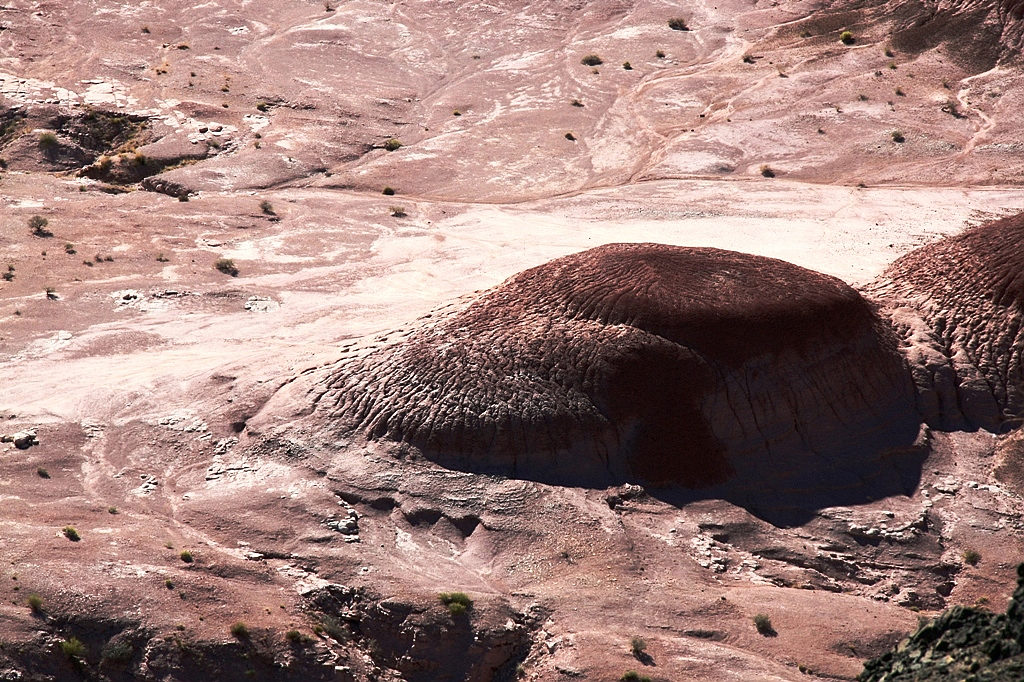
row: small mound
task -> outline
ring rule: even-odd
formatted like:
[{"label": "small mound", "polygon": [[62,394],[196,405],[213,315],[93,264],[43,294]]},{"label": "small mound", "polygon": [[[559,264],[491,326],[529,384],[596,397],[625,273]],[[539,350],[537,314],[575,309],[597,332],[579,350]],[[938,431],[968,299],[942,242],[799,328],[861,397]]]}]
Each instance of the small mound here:
[{"label": "small mound", "polygon": [[878,297],[885,301],[899,330],[908,340],[910,357],[921,398],[922,410],[929,422],[944,428],[985,428],[999,431],[1019,424],[1024,414],[1024,242],[1024,213],[987,224],[911,252],[891,265],[876,288]]},{"label": "small mound", "polygon": [[911,382],[895,343],[866,300],[839,280],[777,260],[721,250],[646,244],[612,244],[558,259],[516,275],[459,310],[442,316],[398,342],[340,362],[321,388],[316,410],[331,430],[406,443],[444,465],[474,471],[581,485],[604,485],[627,480],[699,488],[739,479],[757,488],[765,479],[785,479],[796,488],[815,485],[825,467],[854,470],[858,479],[878,474],[877,455],[887,448],[908,445],[917,433]]}]

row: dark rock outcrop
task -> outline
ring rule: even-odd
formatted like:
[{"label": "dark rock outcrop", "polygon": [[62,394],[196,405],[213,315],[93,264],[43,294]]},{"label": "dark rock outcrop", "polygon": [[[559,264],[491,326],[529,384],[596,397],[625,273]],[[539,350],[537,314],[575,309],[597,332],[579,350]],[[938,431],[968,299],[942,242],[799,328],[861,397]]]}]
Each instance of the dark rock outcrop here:
[{"label": "dark rock outcrop", "polygon": [[858,679],[862,682],[928,682],[972,680],[979,682],[1015,682],[1024,679],[1024,563],[1017,568],[1018,583],[1006,613],[997,615],[975,608],[956,606],[946,611],[938,618],[922,626],[893,650],[867,663]]},{"label": "dark rock outcrop", "polygon": [[921,413],[930,424],[943,429],[982,428],[997,431],[1020,425],[1024,412],[1024,214],[989,223],[911,252],[891,265],[870,293],[885,303],[897,329],[905,340],[906,350],[918,389]]},{"label": "dark rock outcrop", "polygon": [[887,451],[911,445],[918,432],[912,383],[894,337],[865,298],[839,280],[777,260],[721,250],[646,244],[611,244],[559,259],[516,275],[456,312],[444,314],[399,342],[339,362],[319,390],[316,411],[332,431],[408,444],[447,467],[577,485],[605,485],[629,480],[657,486],[707,487],[728,482],[734,491],[786,490],[805,496],[811,489],[852,487],[892,473],[884,462]]}]

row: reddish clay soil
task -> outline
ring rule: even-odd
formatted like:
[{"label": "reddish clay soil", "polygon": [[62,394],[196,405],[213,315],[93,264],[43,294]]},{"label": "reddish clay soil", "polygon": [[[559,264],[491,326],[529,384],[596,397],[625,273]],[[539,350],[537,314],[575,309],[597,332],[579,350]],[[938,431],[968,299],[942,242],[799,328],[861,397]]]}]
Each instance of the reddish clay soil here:
[{"label": "reddish clay soil", "polygon": [[[0,436],[0,598],[0,678],[15,680],[506,680],[617,680],[629,669],[656,680],[852,680],[864,663],[946,605],[982,603],[1002,611],[1024,549],[1019,393],[1020,344],[1012,323],[1022,250],[1015,222],[997,239],[966,236],[897,261],[915,248],[1022,210],[1020,5],[1010,2],[669,3],[635,0],[477,2],[333,0],[126,3],[8,0],[0,9],[0,306]],[[736,361],[736,378],[767,370],[755,415],[805,414],[827,459],[846,446],[832,432],[871,440],[870,466],[805,477],[788,449],[776,466],[742,442],[729,466],[748,478],[730,489],[650,486],[652,467],[593,485],[472,469],[402,439],[369,438],[313,401],[354,357],[368,364],[438,328],[481,352],[488,341],[451,325],[510,277],[570,254],[621,242],[718,249],[787,261],[760,273],[792,273],[856,313],[812,318],[821,373],[802,375],[793,357]],[[924,423],[883,454],[868,416],[886,399],[892,343],[907,357]],[[672,373],[618,374],[606,380],[646,391],[591,391],[626,422],[643,412],[669,432],[678,424],[653,393],[676,387]],[[772,329],[742,328],[710,339],[713,352],[773,343]],[[854,332],[870,362],[852,361],[830,321]],[[741,305],[706,283],[699,306]],[[452,614],[437,595],[468,593],[472,608]],[[775,635],[760,635],[752,618],[769,616]],[[394,374],[373,375],[382,402]],[[525,329],[530,317],[491,308]],[[565,315],[565,349],[579,340]],[[942,372],[971,379],[962,393]],[[845,419],[871,428],[828,431]],[[580,421],[551,433],[575,438]],[[1004,279],[993,299],[989,267]]]}]

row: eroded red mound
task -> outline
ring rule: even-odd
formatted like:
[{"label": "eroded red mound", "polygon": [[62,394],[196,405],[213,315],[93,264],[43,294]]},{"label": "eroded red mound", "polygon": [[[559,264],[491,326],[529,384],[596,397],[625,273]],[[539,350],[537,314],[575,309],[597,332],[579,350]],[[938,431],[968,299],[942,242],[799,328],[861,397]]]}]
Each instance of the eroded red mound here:
[{"label": "eroded red mound", "polygon": [[319,409],[343,429],[407,443],[446,464],[472,470],[582,484],[627,480],[701,487],[732,480],[805,479],[824,467],[856,468],[888,447],[907,444],[917,431],[909,376],[893,341],[866,300],[839,280],[773,259],[719,250],[647,244],[613,244],[562,258],[524,272],[482,295],[467,307],[439,319],[400,342],[340,364],[319,399]]},{"label": "eroded red mound", "polygon": [[925,415],[942,427],[957,428],[965,426],[998,429],[1019,424],[1024,407],[1024,214],[989,223],[912,252],[891,265],[878,287],[880,297],[887,302],[897,326],[908,339],[909,352]]}]

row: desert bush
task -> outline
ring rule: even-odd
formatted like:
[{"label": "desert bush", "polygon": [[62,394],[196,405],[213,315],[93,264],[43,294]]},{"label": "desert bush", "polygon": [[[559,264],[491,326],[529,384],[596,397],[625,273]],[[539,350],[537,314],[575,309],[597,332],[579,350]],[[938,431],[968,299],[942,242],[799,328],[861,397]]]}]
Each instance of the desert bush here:
[{"label": "desert bush", "polygon": [[839,38],[842,43],[846,45],[850,45],[855,42],[855,38],[852,32],[848,30],[842,31]]},{"label": "desert bush", "polygon": [[770,178],[774,178],[776,174],[772,168],[766,164],[760,167],[760,173],[763,177]]},{"label": "desert bush", "polygon": [[661,59],[662,59],[666,57],[666,53],[662,50],[658,49],[655,54],[656,58]]},{"label": "desert bush", "polygon": [[46,151],[54,149],[58,144],[58,139],[55,133],[49,131],[45,131],[40,134],[38,138],[38,144],[40,148]]},{"label": "desert bush", "polygon": [[905,138],[902,132],[898,130],[893,130],[890,134],[892,141],[897,143],[901,143],[905,142]]},{"label": "desert bush", "polygon": [[575,136],[572,132],[566,132],[564,136],[566,140],[572,141],[576,141],[577,138]]},{"label": "desert bush", "polygon": [[180,552],[179,557],[184,563],[189,563],[189,564],[194,562],[194,557],[190,550],[184,550]]},{"label": "desert bush", "polygon": [[71,243],[67,243],[64,245],[64,249],[67,254],[72,255],[76,253],[75,246]]},{"label": "desert bush", "polygon": [[170,590],[173,590],[175,586],[173,580],[169,578],[167,578],[164,582],[165,587]]},{"label": "desert bush", "polygon": [[87,652],[86,646],[76,637],[72,637],[61,642],[60,647],[62,651],[68,658],[75,659],[83,658],[86,656]]},{"label": "desert bush", "polygon": [[971,549],[965,549],[962,556],[965,563],[972,566],[976,566],[980,562],[981,558],[981,554],[977,550]]},{"label": "desert bush", "polygon": [[74,542],[78,542],[81,538],[78,532],[74,527],[69,525],[63,528],[62,531],[63,535],[68,539]]},{"label": "desert bush", "polygon": [[472,600],[467,594],[460,592],[443,592],[438,595],[440,602],[446,606],[449,612],[453,617],[462,615],[472,608]]},{"label": "desert bush", "polygon": [[903,91],[903,89],[899,87],[898,86],[895,90],[895,94],[898,96],[902,97],[906,95],[905,91]]},{"label": "desert bush", "polygon": [[118,510],[116,506],[111,506],[106,510],[111,514],[117,514]]},{"label": "desert bush", "polygon": [[124,664],[131,660],[134,654],[134,648],[130,643],[123,641],[109,641],[102,650],[101,657],[104,662],[118,664]]},{"label": "desert bush", "polygon": [[389,186],[385,186],[382,191],[382,194],[388,196],[392,196],[395,194],[395,190],[391,187]]},{"label": "desert bush", "polygon": [[169,260],[162,252],[157,255],[156,260],[158,262],[164,263],[169,262]]},{"label": "desert bush", "polygon": [[39,215],[32,215],[28,221],[28,226],[31,230],[33,235],[46,238],[53,236],[53,233],[47,229],[48,221],[49,220]]},{"label": "desert bush", "polygon": [[753,622],[758,633],[765,636],[769,636],[777,634],[773,627],[770,617],[762,612],[753,616]]},{"label": "desert bush", "polygon": [[403,146],[401,142],[395,138],[389,138],[383,145],[386,150],[390,152],[398,149]]},{"label": "desert bush", "polygon": [[670,29],[678,31],[688,31],[690,30],[686,23],[684,19],[678,18],[673,18],[668,21],[668,25]]},{"label": "desert bush", "polygon": [[239,274],[239,270],[232,259],[222,257],[215,262],[214,267],[219,271],[223,273],[228,274],[233,277],[237,276]]},{"label": "desert bush", "polygon": [[619,678],[620,682],[652,682],[650,677],[641,675],[634,670],[630,670],[625,673]]},{"label": "desert bush", "polygon": [[400,218],[405,217],[408,215],[403,206],[390,206],[389,210],[392,217]]},{"label": "desert bush", "polygon": [[262,213],[269,216],[274,216],[276,214],[270,201],[266,200],[262,200],[259,204],[259,207]]},{"label": "desert bush", "polygon": [[580,108],[584,107],[584,104],[578,98],[574,98],[571,102],[572,106]]},{"label": "desert bush", "polygon": [[603,64],[603,59],[599,56],[595,54],[585,55],[581,60],[581,64],[588,66],[597,66]]},{"label": "desert bush", "polygon": [[27,603],[33,613],[37,613],[37,614],[42,612],[43,603],[42,598],[38,595],[34,594],[27,597]]},{"label": "desert bush", "polygon": [[249,632],[247,626],[244,622],[239,621],[230,626],[230,631],[231,635],[240,640],[247,639],[249,636]]},{"label": "desert bush", "polygon": [[624,70],[632,70],[633,68],[630,63],[631,62],[628,61],[624,62],[622,66]]},{"label": "desert bush", "polygon": [[49,474],[48,470],[42,467],[37,467],[37,475],[41,478],[47,479],[51,478],[50,474]]},{"label": "desert bush", "polygon": [[639,658],[643,655],[647,648],[647,644],[645,640],[638,636],[633,636],[630,640],[630,650],[633,656]]}]

